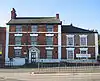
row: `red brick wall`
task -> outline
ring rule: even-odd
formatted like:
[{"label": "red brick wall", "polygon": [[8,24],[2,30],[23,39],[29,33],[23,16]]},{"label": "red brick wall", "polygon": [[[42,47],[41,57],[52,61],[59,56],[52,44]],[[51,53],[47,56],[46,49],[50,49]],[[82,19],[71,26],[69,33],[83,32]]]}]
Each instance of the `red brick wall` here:
[{"label": "red brick wall", "polygon": [[62,59],[66,59],[67,57],[66,51],[66,47],[62,47],[62,49],[61,47],[62,51],[61,55],[62,53],[61,57]]},{"label": "red brick wall", "polygon": [[94,58],[95,56],[95,48],[93,47],[89,48],[88,49],[88,54],[91,54],[91,57]]},{"label": "red brick wall", "polygon": [[58,48],[56,47],[54,47],[53,52],[53,57],[51,58],[56,59],[58,58]]},{"label": "red brick wall", "polygon": [[5,61],[5,53],[6,41],[6,28],[4,27],[2,28],[0,28],[0,43],[2,46],[2,55],[0,57],[0,64],[1,62],[4,63]]},{"label": "red brick wall", "polygon": [[[30,34],[33,34],[31,33],[26,34],[28,33],[22,33],[23,35],[22,34],[21,44],[23,45],[28,42],[28,45],[31,45],[31,41]],[[46,35],[45,34],[47,33],[38,33],[38,35],[37,39],[38,45],[45,45],[46,43]],[[46,51],[45,47],[38,47],[40,50],[40,58],[46,58]],[[10,45],[14,45],[15,43],[15,38],[14,34],[16,33],[10,33],[9,36],[9,43]],[[31,32],[31,25],[22,25],[22,32]],[[38,25],[38,32],[46,32],[46,25]],[[56,45],[58,44],[58,34],[54,34],[53,40],[53,44]],[[58,53],[58,48],[54,48],[53,53],[53,57],[54,59],[58,58],[58,54],[57,51]],[[14,49],[13,47],[9,47],[9,56],[11,56],[12,57],[14,53]],[[16,28],[13,24],[12,26],[9,27],[9,31],[11,32],[15,32]],[[53,31],[56,32],[58,31],[58,25],[54,25],[54,27]],[[24,56],[23,53],[26,49],[25,47],[22,47],[22,56]],[[12,49],[13,51],[11,51]]]},{"label": "red brick wall", "polygon": [[9,46],[8,58],[9,57],[14,57],[14,47],[13,46]]}]

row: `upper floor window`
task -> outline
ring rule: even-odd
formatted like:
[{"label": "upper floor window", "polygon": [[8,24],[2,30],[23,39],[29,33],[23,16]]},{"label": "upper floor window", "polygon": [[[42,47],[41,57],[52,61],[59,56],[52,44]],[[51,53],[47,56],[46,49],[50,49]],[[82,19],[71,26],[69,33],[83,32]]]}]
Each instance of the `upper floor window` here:
[{"label": "upper floor window", "polygon": [[36,28],[39,26],[35,25],[33,25],[31,26],[32,32],[37,32],[38,29]]},{"label": "upper floor window", "polygon": [[53,25],[47,25],[47,29],[46,27],[47,32],[53,32]]},{"label": "upper floor window", "polygon": [[16,32],[22,32],[22,26],[18,25],[16,25]]},{"label": "upper floor window", "polygon": [[53,45],[53,37],[51,36],[47,36],[46,39],[46,44],[49,45]]},{"label": "upper floor window", "polygon": [[37,36],[31,36],[31,45],[37,45]]},{"label": "upper floor window", "polygon": [[87,46],[87,35],[80,35],[80,45],[83,46]]},{"label": "upper floor window", "polygon": [[21,36],[16,36],[15,39],[15,45],[21,45]]},{"label": "upper floor window", "polygon": [[74,35],[67,35],[67,46],[74,46]]},{"label": "upper floor window", "polygon": [[15,49],[14,51],[15,55],[14,53],[15,57],[20,57],[21,55],[21,49]]}]

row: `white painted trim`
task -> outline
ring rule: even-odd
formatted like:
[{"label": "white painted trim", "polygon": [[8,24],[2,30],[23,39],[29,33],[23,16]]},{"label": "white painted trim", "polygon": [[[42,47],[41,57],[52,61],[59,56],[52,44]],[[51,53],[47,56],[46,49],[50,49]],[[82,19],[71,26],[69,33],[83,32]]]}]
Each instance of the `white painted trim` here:
[{"label": "white painted trim", "polygon": [[76,48],[66,48],[66,50],[74,50]]},{"label": "white painted trim", "polygon": [[36,50],[32,49],[30,50],[29,51],[29,63],[31,63],[31,52],[35,52],[36,54],[36,59],[34,60],[38,60],[38,52]]},{"label": "white painted trim", "polygon": [[[74,48],[77,47],[81,48],[84,47],[88,48],[89,47],[95,47],[95,45],[91,46],[73,46]],[[68,47],[70,46],[62,45],[62,47]]]},{"label": "white painted trim", "polygon": [[85,34],[81,35],[78,36],[82,37],[87,37],[87,35],[83,35]]},{"label": "white painted trim", "polygon": [[55,48],[47,47],[44,49],[49,50],[53,50]]},{"label": "white painted trim", "polygon": [[74,35],[68,34],[70,35],[65,35],[68,37],[74,37]]},{"label": "white painted trim", "polygon": [[13,34],[16,36],[22,36],[22,34]]},{"label": "white painted trim", "polygon": [[58,47],[58,45],[8,45],[11,46],[49,46]]},{"label": "white painted trim", "polygon": [[54,34],[44,34],[47,36],[54,36]]},{"label": "white painted trim", "polygon": [[60,63],[61,59],[61,42],[62,44],[61,40],[62,42],[61,37],[61,25],[58,25],[58,58]]},{"label": "white painted trim", "polygon": [[[86,59],[88,59],[88,53],[88,48],[80,48],[80,53],[81,55],[81,51],[86,51],[86,54],[85,54],[87,57]],[[83,53],[82,55],[84,55]]]},{"label": "white painted trim", "polygon": [[6,29],[6,42],[5,55],[5,64],[6,66],[6,62],[9,61],[8,54],[8,49],[9,45],[8,47],[9,43],[9,26],[7,26]]},{"label": "white painted trim", "polygon": [[22,49],[22,47],[14,47],[14,49]]},{"label": "white painted trim", "polygon": [[[87,35],[79,35],[80,37],[80,46],[87,46]],[[81,42],[81,38],[84,37],[86,38],[86,45],[82,45]]]},{"label": "white painted trim", "polygon": [[80,50],[88,50],[88,48],[80,48]]},{"label": "white painted trim", "polygon": [[8,32],[11,33],[22,33],[20,34],[25,33],[31,33],[35,34],[42,33],[50,34],[51,33],[52,34],[57,33],[59,32]]},{"label": "white painted trim", "polygon": [[30,34],[30,36],[38,36],[38,34]]},{"label": "white painted trim", "polygon": [[[67,40],[67,46],[74,46],[74,35],[66,35],[67,37],[66,42]],[[68,37],[72,37],[73,39],[73,45],[68,45]]]},{"label": "white painted trim", "polygon": [[98,51],[98,33],[95,33],[95,58],[97,61]]}]

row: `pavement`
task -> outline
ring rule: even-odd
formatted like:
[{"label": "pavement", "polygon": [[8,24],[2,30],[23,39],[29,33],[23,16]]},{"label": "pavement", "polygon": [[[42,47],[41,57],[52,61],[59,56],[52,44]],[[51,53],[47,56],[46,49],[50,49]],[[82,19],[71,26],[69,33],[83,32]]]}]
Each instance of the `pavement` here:
[{"label": "pavement", "polygon": [[34,69],[0,69],[0,81],[100,81],[100,73],[53,73],[39,74],[34,74]]}]

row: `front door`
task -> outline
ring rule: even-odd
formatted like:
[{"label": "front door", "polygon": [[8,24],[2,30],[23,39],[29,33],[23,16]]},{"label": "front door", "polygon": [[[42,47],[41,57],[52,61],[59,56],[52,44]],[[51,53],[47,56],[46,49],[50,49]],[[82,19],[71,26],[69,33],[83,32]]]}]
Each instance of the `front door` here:
[{"label": "front door", "polygon": [[35,63],[36,61],[36,51],[32,51],[31,54],[31,63]]}]

